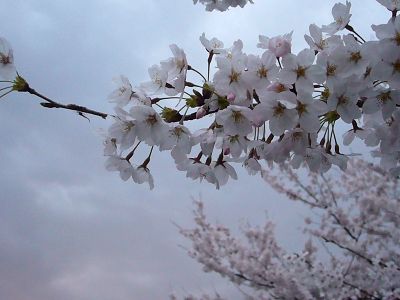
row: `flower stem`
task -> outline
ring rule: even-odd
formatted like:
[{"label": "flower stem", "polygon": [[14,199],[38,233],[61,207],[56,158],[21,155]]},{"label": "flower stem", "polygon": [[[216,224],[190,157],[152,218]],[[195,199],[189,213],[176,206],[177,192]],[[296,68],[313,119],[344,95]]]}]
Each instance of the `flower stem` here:
[{"label": "flower stem", "polygon": [[203,81],[207,81],[207,80],[203,74],[197,70],[198,69],[192,68],[189,64],[188,69],[188,70],[192,70],[193,71],[199,75],[205,80]]}]

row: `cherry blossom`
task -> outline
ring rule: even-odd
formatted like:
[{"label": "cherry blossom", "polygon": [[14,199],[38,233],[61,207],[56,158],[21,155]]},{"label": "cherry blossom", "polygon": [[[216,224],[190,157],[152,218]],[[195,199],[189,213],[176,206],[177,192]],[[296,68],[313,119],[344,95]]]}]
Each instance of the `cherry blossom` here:
[{"label": "cherry blossom", "polygon": [[214,37],[210,40],[207,39],[205,35],[205,33],[203,33],[201,37],[200,35],[200,41],[201,43],[205,48],[208,52],[212,52],[214,54],[220,54],[224,52],[225,51],[223,42]]},{"label": "cherry blossom", "polygon": [[248,2],[253,3],[253,1],[251,0],[193,0],[194,4],[198,3],[198,2],[206,6],[206,10],[210,11],[215,10],[224,11],[231,7],[238,7],[236,6],[244,7]]},{"label": "cherry blossom", "polygon": [[14,64],[14,60],[13,51],[9,43],[6,39],[0,37],[0,78],[2,78],[5,80],[13,80],[16,76],[16,69]]},{"label": "cherry blossom", "polygon": [[400,1],[396,0],[376,0],[384,6],[389,10],[392,11],[396,11],[400,10]]},{"label": "cherry blossom", "polygon": [[346,1],[346,4],[338,3],[335,4],[332,9],[332,13],[334,20],[334,22],[326,26],[322,27],[323,31],[328,33],[330,34],[334,34],[339,31],[345,28],[348,24],[350,20],[351,15],[350,13],[351,3],[348,1]]},{"label": "cherry blossom", "polygon": [[[175,44],[170,45],[172,55],[149,67],[149,80],[132,84],[127,77],[121,75],[115,79],[116,88],[108,97],[115,106],[113,115],[99,112],[76,105],[65,105],[54,101],[36,92],[22,76],[14,76],[13,81],[3,81],[5,94],[14,91],[27,92],[43,99],[42,107],[75,110],[82,116],[92,115],[114,119],[104,139],[104,153],[107,158],[107,169],[122,171],[129,168],[114,157],[124,158],[130,165],[142,166],[143,162],[137,160],[135,152],[138,147],[147,148],[151,157],[157,151],[170,151],[177,168],[193,179],[205,179],[220,189],[229,179],[236,178],[235,167],[242,165],[253,175],[260,174],[260,168],[286,163],[295,168],[305,166],[315,172],[327,171],[334,165],[345,171],[350,152],[349,147],[356,137],[371,148],[371,153],[395,175],[400,171],[399,107],[400,67],[398,1],[377,1],[390,10],[387,23],[371,25],[378,40],[366,41],[350,23],[351,2],[337,3],[332,8],[333,22],[327,25],[311,24],[305,38],[308,48],[292,54],[292,32],[271,37],[259,34],[258,53],[246,53],[241,39],[227,46],[217,37],[208,39],[204,32],[199,39],[204,51],[205,74],[194,67],[185,51]],[[243,6],[250,1],[205,1],[199,1],[209,10],[225,10],[230,7]],[[11,46],[2,38],[0,52],[10,63],[5,66],[14,68]],[[136,182],[152,184],[153,180],[148,173],[150,157]],[[137,172],[139,167],[131,167]]]},{"label": "cherry blossom", "polygon": [[289,53],[291,53],[291,43],[293,31],[291,33],[285,34],[281,36],[277,36],[270,38],[267,37],[262,35],[259,36],[259,41],[260,41],[257,46],[263,49],[267,49],[273,53],[276,57],[282,57]]},{"label": "cherry blossom", "polygon": [[[202,202],[196,202],[194,213],[195,229],[180,228],[180,232],[193,244],[188,250],[188,254],[202,265],[205,271],[217,273],[246,291],[248,299],[396,299],[400,297],[399,240],[400,213],[397,199],[398,181],[382,169],[376,166],[360,160],[351,160],[347,171],[339,177],[310,173],[307,181],[287,166],[282,166],[279,173],[263,170],[263,177],[275,190],[286,195],[291,200],[303,203],[314,212],[313,217],[305,217],[304,246],[297,252],[290,252],[280,246],[275,236],[275,226],[270,219],[262,226],[242,226],[242,236],[236,235],[228,228],[221,224],[213,224],[209,222]],[[192,295],[190,299],[214,299],[214,297],[205,295],[198,297]],[[325,247],[317,247],[317,243],[322,243]],[[216,299],[225,299],[221,294]],[[328,256],[324,255],[326,249]]]}]

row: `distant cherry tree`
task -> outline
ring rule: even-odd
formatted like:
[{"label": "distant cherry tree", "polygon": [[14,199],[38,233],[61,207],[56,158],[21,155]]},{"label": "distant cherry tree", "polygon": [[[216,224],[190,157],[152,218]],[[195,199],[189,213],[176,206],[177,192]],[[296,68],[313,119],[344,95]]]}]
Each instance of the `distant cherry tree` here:
[{"label": "distant cherry tree", "polygon": [[[308,173],[308,179],[302,179],[293,169],[283,165],[278,172],[269,172],[263,174],[265,180],[276,190],[294,201],[299,201],[310,208],[313,216],[305,219],[305,242],[302,251],[295,253],[289,252],[279,245],[274,232],[275,224],[268,219],[262,227],[246,226],[242,228],[243,236],[235,236],[230,229],[221,224],[213,224],[208,221],[202,202],[196,202],[194,213],[196,226],[192,229],[181,229],[181,233],[193,243],[188,252],[190,256],[202,264],[206,272],[216,272],[239,287],[245,287],[248,299],[400,299],[400,198],[399,181],[382,168],[361,160],[350,160],[347,171],[335,176],[312,173]],[[190,296],[186,299],[226,299],[222,296],[204,295],[200,297]]]}]

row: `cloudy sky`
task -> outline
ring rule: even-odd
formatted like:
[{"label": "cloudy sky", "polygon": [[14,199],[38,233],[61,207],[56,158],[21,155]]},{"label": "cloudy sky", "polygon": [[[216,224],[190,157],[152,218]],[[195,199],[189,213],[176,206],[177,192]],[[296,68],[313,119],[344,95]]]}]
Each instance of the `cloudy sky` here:
[{"label": "cloudy sky", "polygon": [[[278,223],[277,230],[283,245],[295,250],[302,237],[297,229],[307,211],[273,192],[260,178],[251,178],[241,171],[239,181],[230,183],[218,191],[212,186],[191,181],[178,171],[167,153],[156,153],[150,166],[156,182],[155,189],[120,180],[117,174],[105,171],[99,129],[108,127],[109,122],[92,118],[90,123],[73,112],[43,109],[38,100],[27,95],[13,94],[0,101],[0,135],[2,139],[0,150],[0,299],[27,300],[73,299],[84,300],[166,299],[171,292],[176,291],[178,295],[216,291],[233,299],[241,297],[237,289],[217,276],[202,273],[200,266],[189,258],[181,246],[189,246],[172,223],[188,227],[193,226],[191,217],[192,199],[202,197],[211,219],[230,224],[234,229],[243,219],[259,225],[267,214]],[[259,34],[272,36],[294,31],[295,53],[305,46],[302,38],[310,23],[327,24],[331,19],[330,10],[335,1],[256,0],[254,5],[224,13],[207,13],[202,6],[194,6],[191,0],[84,0],[2,0],[0,14],[0,35],[8,39],[13,46],[18,70],[36,90],[60,102],[82,104],[101,111],[112,112],[112,106],[105,98],[114,89],[111,78],[122,73],[138,84],[147,79],[147,67],[171,56],[167,45],[174,43],[185,49],[191,65],[205,70],[207,56],[197,38],[203,33],[220,38],[227,46],[239,38],[243,39],[246,53],[260,53],[256,48]],[[383,23],[389,14],[372,0],[354,0],[352,25],[368,38],[373,37],[367,23]]]}]

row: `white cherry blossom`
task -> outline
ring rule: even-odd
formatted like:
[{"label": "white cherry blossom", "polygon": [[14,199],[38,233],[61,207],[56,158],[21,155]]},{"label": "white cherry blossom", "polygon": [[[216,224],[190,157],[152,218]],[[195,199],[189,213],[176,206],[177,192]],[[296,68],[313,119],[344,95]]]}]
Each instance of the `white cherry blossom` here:
[{"label": "white cherry blossom", "polygon": [[200,41],[201,43],[209,53],[210,52],[212,51],[215,54],[220,54],[226,52],[226,51],[224,48],[224,43],[218,39],[214,37],[210,40],[207,39],[205,35],[205,33],[203,33],[200,37]]},{"label": "white cherry blossom", "polygon": [[259,36],[259,40],[258,47],[263,49],[267,49],[272,52],[275,56],[276,57],[282,57],[289,53],[291,53],[291,49],[292,43],[291,45],[293,31],[290,33],[270,38],[267,37],[262,35]]},{"label": "white cherry blossom", "polygon": [[351,3],[348,1],[346,1],[346,4],[338,3],[335,4],[332,9],[332,13],[334,20],[334,22],[328,25],[322,27],[322,30],[332,35],[341,30],[345,28],[348,24],[350,20],[351,15],[350,13]]},{"label": "white cherry blossom", "polygon": [[315,57],[314,51],[307,49],[303,49],[297,56],[292,54],[288,54],[282,58],[282,62],[283,68],[279,75],[279,79],[283,82],[289,84],[295,84],[297,89],[308,93],[312,93],[314,89],[313,83],[323,83],[324,79],[322,67],[313,64]]},{"label": "white cherry blossom", "polygon": [[216,118],[216,122],[224,127],[224,132],[228,135],[236,135],[245,136],[252,132],[252,126],[250,121],[251,119],[251,111],[249,108],[238,106],[232,105],[217,113]]},{"label": "white cherry blossom", "polygon": [[11,46],[7,40],[1,37],[0,38],[0,78],[2,78],[5,80],[14,80],[17,74],[16,73],[16,69],[14,63],[13,48],[12,50]]},{"label": "white cherry blossom", "polygon": [[149,146],[159,145],[164,137],[166,132],[167,128],[160,116],[152,107],[146,106],[135,106],[130,110],[130,114],[136,121],[136,131],[137,137],[141,140],[146,142]]}]

